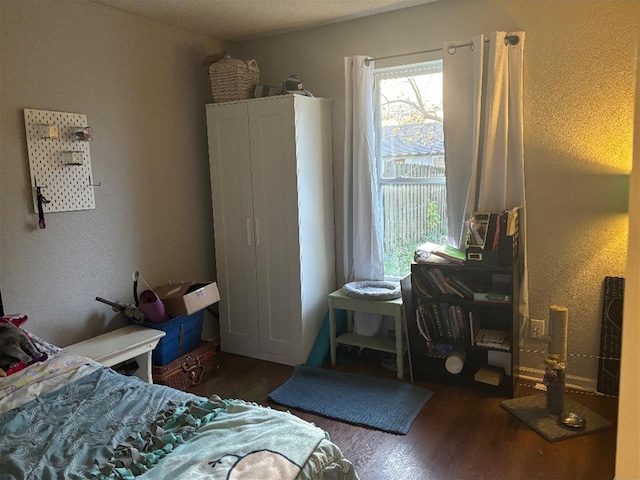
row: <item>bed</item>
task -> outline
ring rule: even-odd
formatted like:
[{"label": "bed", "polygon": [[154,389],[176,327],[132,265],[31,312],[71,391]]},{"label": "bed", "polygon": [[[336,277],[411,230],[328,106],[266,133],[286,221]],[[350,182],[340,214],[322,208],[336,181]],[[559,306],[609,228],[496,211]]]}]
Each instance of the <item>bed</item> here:
[{"label": "bed", "polygon": [[0,479],[142,479],[165,480],[210,478],[215,479],[321,479],[354,480],[358,478],[351,464],[323,430],[291,414],[237,399],[205,398],[163,386],[149,384],[135,377],[124,376],[85,357],[67,353],[35,335],[26,333],[42,356],[38,360],[0,379]]}]

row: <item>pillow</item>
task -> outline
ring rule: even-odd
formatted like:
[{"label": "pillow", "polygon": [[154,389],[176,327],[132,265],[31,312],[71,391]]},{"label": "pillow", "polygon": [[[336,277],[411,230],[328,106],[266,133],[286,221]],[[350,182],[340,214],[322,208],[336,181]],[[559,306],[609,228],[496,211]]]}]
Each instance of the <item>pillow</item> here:
[{"label": "pillow", "polygon": [[20,328],[28,319],[27,315],[19,314],[0,317],[0,376],[5,376],[17,372],[38,361],[43,361],[47,359],[47,355],[39,350],[34,344],[28,334]]}]

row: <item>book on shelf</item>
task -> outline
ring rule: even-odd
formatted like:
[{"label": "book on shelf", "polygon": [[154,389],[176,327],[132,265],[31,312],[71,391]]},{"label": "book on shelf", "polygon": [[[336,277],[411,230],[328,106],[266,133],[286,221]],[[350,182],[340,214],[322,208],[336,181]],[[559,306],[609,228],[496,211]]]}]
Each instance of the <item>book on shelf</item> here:
[{"label": "book on shelf", "polygon": [[423,269],[419,269],[412,272],[412,276],[411,285],[413,290],[419,297],[426,298],[432,298],[434,292],[433,290],[433,286],[430,279],[428,275],[429,270]]},{"label": "book on shelf", "polygon": [[461,279],[456,276],[451,275],[447,277],[448,282],[453,285],[464,294],[464,297],[471,298],[473,297],[474,291]]},{"label": "book on shelf", "polygon": [[433,326],[429,314],[430,307],[425,304],[421,304],[416,311],[416,322],[419,333],[425,341],[425,355],[428,357],[440,358],[444,359],[451,352],[454,347],[453,345],[440,343],[434,341],[437,335],[433,331]]},{"label": "book on shelf", "polygon": [[480,330],[478,321],[477,316],[477,310],[471,309],[468,314],[469,321],[470,339],[471,346],[475,346],[476,338]]},{"label": "book on shelf", "polygon": [[412,283],[419,295],[425,298],[430,298],[444,293],[439,285],[436,276],[432,270],[433,269],[419,269],[414,275],[415,279]]},{"label": "book on shelf", "polygon": [[[461,298],[471,297],[473,292],[465,284],[466,290],[460,285],[454,281],[452,277],[446,274],[439,268],[432,268],[426,272],[427,277],[435,290],[446,295],[455,295]],[[471,296],[467,291],[468,289],[471,293]]]},{"label": "book on shelf", "polygon": [[494,236],[492,243],[492,250],[497,251],[499,246],[500,237],[505,236],[507,232],[507,227],[508,217],[509,215],[507,210],[497,214]]},{"label": "book on shelf", "polygon": [[441,257],[436,256],[432,255],[432,251],[441,245],[431,242],[427,242],[418,246],[414,252],[414,262],[419,263],[449,263]]},{"label": "book on shelf", "polygon": [[516,234],[518,229],[518,217],[519,211],[522,207],[515,207],[504,211],[508,216],[506,224],[506,236],[512,236]]},{"label": "book on shelf", "polygon": [[489,292],[473,292],[473,300],[479,302],[505,303],[511,303],[511,296],[506,294],[495,293]]},{"label": "book on shelf", "polygon": [[499,367],[489,365],[480,368],[474,375],[474,381],[496,386],[500,385],[501,382],[505,374],[503,369]]},{"label": "book on shelf", "polygon": [[512,346],[506,331],[500,330],[484,329],[480,329],[475,337],[475,345],[482,347],[500,350],[509,351]]},{"label": "book on shelf", "polygon": [[431,342],[433,337],[432,333],[433,329],[430,323],[430,319],[425,311],[423,304],[418,307],[416,314],[416,322],[418,330],[420,334],[427,342]]},{"label": "book on shelf", "polygon": [[449,245],[441,245],[430,242],[426,242],[417,248],[414,253],[414,261],[417,263],[443,263],[464,264],[466,257],[466,252]]},{"label": "book on shelf", "polygon": [[423,337],[428,341],[442,341],[444,342],[457,341],[468,338],[473,339],[470,328],[467,323],[467,315],[470,314],[463,306],[442,302],[438,303],[424,301],[418,306],[416,314],[416,321],[419,333]]},{"label": "book on shelf", "polygon": [[440,312],[440,308],[437,303],[431,303],[431,318],[435,325],[438,332],[438,336],[441,338],[447,338],[446,332],[444,327],[444,323],[442,320],[442,315]]},{"label": "book on shelf", "polygon": [[467,294],[448,277],[445,277],[445,283],[450,293],[452,293],[456,295],[461,298],[463,298],[467,297]]},{"label": "book on shelf", "polygon": [[428,338],[433,341],[438,338],[445,338],[444,331],[441,324],[437,323],[436,314],[433,308],[435,305],[435,310],[439,310],[437,304],[433,304],[424,302],[418,306],[418,315],[421,321],[421,325],[426,331]]},{"label": "book on shelf", "polygon": [[432,269],[427,271],[427,275],[436,291],[440,293],[445,295],[449,293],[444,277],[439,269]]},{"label": "book on shelf", "polygon": [[449,305],[446,303],[440,303],[439,305],[441,312],[443,320],[445,323],[445,327],[447,334],[447,338],[455,340],[457,337],[452,318],[450,314]]},{"label": "book on shelf", "polygon": [[420,303],[416,312],[416,322],[418,331],[423,338],[428,341],[441,341],[446,342],[453,341],[457,341],[470,336],[465,317],[466,313],[464,309],[458,305],[451,305],[445,302],[438,303],[425,301]]},{"label": "book on shelf", "polygon": [[418,263],[433,264],[451,264],[451,262],[445,258],[437,255],[432,254],[432,250],[439,248],[441,245],[429,242],[428,242],[421,245],[415,250],[414,255],[414,262]]},{"label": "book on shelf", "polygon": [[445,276],[440,269],[434,268],[432,271],[436,277],[437,281],[441,288],[443,293],[446,294],[455,294],[456,292],[455,291],[451,289],[450,285],[449,285]]},{"label": "book on shelf", "polygon": [[459,249],[449,245],[442,245],[432,251],[432,254],[439,256],[457,264],[464,264],[466,257],[466,253]]},{"label": "book on shelf", "polygon": [[465,313],[460,305],[456,305],[452,307],[454,311],[454,317],[456,322],[459,338],[468,338],[465,317]]}]

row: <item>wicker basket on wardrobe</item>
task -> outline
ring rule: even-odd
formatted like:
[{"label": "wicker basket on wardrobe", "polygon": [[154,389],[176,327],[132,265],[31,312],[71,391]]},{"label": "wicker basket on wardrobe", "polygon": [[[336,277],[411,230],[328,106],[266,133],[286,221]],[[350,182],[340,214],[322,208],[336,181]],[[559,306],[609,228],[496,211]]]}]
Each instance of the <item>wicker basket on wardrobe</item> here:
[{"label": "wicker basket on wardrobe", "polygon": [[255,86],[259,83],[259,69],[256,60],[244,61],[232,58],[228,56],[218,62],[212,63],[209,67],[209,74],[214,102],[216,103],[247,99],[252,98]]}]

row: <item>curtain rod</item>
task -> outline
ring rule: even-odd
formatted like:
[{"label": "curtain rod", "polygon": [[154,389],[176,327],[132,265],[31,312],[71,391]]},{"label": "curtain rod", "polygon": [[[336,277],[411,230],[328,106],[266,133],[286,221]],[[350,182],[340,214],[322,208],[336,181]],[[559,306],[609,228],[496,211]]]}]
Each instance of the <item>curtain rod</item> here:
[{"label": "curtain rod", "polygon": [[[426,50],[413,52],[393,55],[371,58],[365,59],[365,64],[369,65],[371,61],[391,59],[400,57],[431,53],[443,51],[443,47]],[[519,37],[516,35],[506,35],[504,41],[505,45],[517,45],[519,42]],[[449,46],[448,50],[450,54],[454,54],[457,48],[468,47],[473,47],[473,42],[462,44]],[[488,38],[484,43],[489,43],[490,41]]]}]

